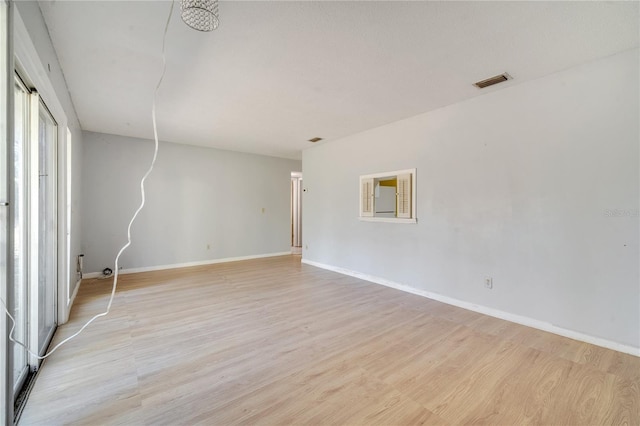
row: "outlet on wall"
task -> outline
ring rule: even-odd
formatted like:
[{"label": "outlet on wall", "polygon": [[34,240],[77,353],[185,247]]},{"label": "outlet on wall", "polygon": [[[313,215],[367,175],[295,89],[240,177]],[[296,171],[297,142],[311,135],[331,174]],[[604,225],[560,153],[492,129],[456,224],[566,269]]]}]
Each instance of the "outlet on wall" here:
[{"label": "outlet on wall", "polygon": [[490,277],[485,277],[484,284],[486,289],[492,289],[493,285],[492,282],[492,278]]}]

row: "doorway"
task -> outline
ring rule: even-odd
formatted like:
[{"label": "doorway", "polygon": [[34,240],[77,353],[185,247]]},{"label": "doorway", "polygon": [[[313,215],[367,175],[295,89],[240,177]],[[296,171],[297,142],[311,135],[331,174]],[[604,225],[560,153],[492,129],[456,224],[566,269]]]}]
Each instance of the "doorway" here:
[{"label": "doorway", "polygon": [[[14,338],[27,346],[31,352],[41,355],[45,352],[57,327],[57,243],[57,191],[58,179],[57,162],[58,124],[37,92],[16,73],[14,77],[13,93],[14,97],[14,137],[12,150],[13,190],[12,217],[13,285],[8,290],[9,309],[16,320]],[[18,344],[11,343],[11,379],[14,402],[18,400],[19,395],[42,362]]]},{"label": "doorway", "polygon": [[302,254],[302,172],[291,172],[291,242],[292,254]]}]

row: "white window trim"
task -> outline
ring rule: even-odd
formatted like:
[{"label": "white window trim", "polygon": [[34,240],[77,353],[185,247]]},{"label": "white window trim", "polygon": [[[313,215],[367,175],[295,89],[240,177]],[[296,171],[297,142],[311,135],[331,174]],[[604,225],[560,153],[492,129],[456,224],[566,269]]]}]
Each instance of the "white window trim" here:
[{"label": "white window trim", "polygon": [[[363,175],[359,176],[359,205],[358,220],[366,222],[381,222],[392,223],[413,224],[417,223],[416,208],[417,201],[416,203],[417,172],[416,167],[412,169],[407,169]],[[405,175],[409,173],[412,177],[411,194],[411,218],[395,218],[368,216],[362,216],[362,184],[364,180],[392,176]]]},{"label": "white window trim", "polygon": [[376,217],[358,217],[359,221],[370,222],[379,222],[396,223],[413,224],[417,223],[417,218],[398,218]]}]

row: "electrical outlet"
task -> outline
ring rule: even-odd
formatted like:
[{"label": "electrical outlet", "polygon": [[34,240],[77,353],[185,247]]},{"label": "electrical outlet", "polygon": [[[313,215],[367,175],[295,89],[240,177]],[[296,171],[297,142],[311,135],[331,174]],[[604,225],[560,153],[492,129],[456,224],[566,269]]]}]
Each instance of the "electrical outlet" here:
[{"label": "electrical outlet", "polygon": [[492,289],[493,285],[492,282],[492,278],[490,277],[485,277],[484,284],[486,289]]}]

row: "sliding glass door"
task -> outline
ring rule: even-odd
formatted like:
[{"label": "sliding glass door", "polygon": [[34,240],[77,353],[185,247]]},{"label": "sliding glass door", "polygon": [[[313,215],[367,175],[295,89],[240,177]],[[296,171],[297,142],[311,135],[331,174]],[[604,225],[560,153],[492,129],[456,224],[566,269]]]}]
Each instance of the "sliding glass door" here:
[{"label": "sliding glass door", "polygon": [[[15,320],[14,339],[26,345],[31,352],[41,354],[45,352],[55,330],[57,319],[57,199],[56,195],[57,181],[57,124],[51,113],[35,91],[31,90],[17,72],[14,78],[14,137],[12,150],[13,180],[13,201],[12,205],[13,221],[12,237],[13,263],[13,284],[10,288],[9,309]],[[11,348],[12,364],[11,375],[14,397],[18,396],[31,372],[39,367],[40,361],[20,345],[13,343]]]},{"label": "sliding glass door", "polygon": [[[38,165],[37,191],[38,195],[38,224],[38,255],[37,318],[38,329],[37,334],[37,349],[39,354],[44,353],[53,335],[56,325],[56,317],[57,247],[56,193],[57,181],[56,164],[57,124],[48,110],[37,94],[32,94],[32,102],[37,103],[38,111],[38,143],[37,147]],[[37,188],[31,187],[32,192]]]},{"label": "sliding glass door", "polygon": [[[58,188],[63,188],[60,196],[66,203],[64,185],[60,185],[59,176],[68,166],[63,155],[59,156],[58,147],[65,139],[65,135],[60,133],[59,122],[66,128],[66,115],[58,101],[46,69],[42,67],[30,37],[12,2],[0,0],[0,132],[0,296],[14,320],[13,339],[21,344],[8,341],[8,332],[12,325],[8,315],[0,314],[0,424],[12,424],[21,411],[25,393],[41,364],[39,357],[48,349],[58,322],[58,297],[59,277],[68,277],[65,263],[58,263],[63,257],[68,264],[68,235],[68,213],[58,201]],[[62,319],[66,314],[67,305],[62,305]],[[65,297],[67,286],[60,287]],[[65,146],[61,145],[62,154],[66,153]]]},{"label": "sliding glass door", "polygon": [[[29,94],[27,89],[20,79],[16,77],[14,81],[14,142],[13,146],[14,196],[12,208],[14,220],[13,229],[13,296],[10,300],[10,310],[16,322],[14,332],[14,339],[27,344],[27,329],[28,311],[26,255],[27,250],[26,229],[25,225],[26,219],[26,169],[25,156],[29,142]],[[21,345],[13,344],[13,369],[12,373],[14,394],[18,392],[27,376],[28,372],[28,364],[27,351]]]}]

